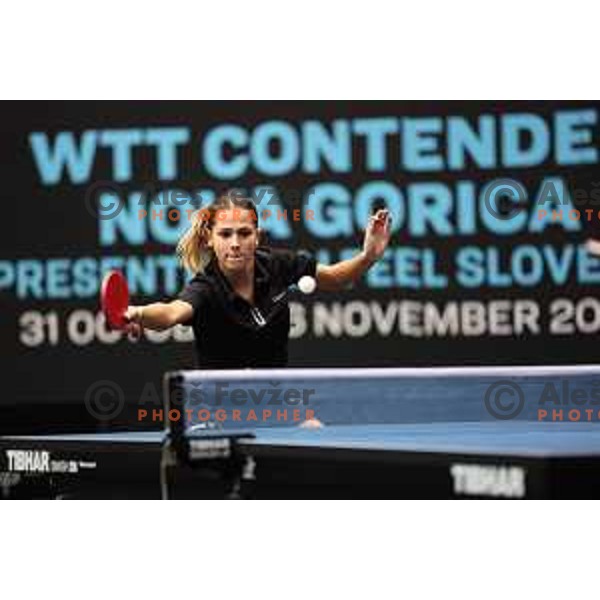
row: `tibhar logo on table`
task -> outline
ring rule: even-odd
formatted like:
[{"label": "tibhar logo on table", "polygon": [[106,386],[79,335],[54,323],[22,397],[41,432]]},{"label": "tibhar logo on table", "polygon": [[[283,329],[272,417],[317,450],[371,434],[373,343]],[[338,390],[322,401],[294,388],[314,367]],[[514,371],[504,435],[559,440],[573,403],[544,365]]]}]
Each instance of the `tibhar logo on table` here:
[{"label": "tibhar logo on table", "polygon": [[14,472],[50,473],[50,453],[46,451],[32,451],[18,450],[5,450],[8,463],[8,471]]},{"label": "tibhar logo on table", "polygon": [[[528,394],[528,403],[530,410],[535,409],[535,420],[542,422],[600,422],[600,380],[595,380],[586,385],[576,384],[566,379],[543,382],[533,392]],[[523,386],[511,380],[501,380],[493,383],[487,388],[484,398],[484,404],[489,414],[499,420],[511,420],[517,418],[522,412],[526,403]]]},{"label": "tibhar logo on table", "polygon": [[39,450],[7,449],[5,452],[7,463],[7,471],[11,473],[30,473],[34,474],[45,473],[70,474],[77,473],[82,469],[92,469],[96,468],[96,463],[76,460],[64,460],[66,459],[52,460],[50,451]]},{"label": "tibhar logo on table", "polygon": [[481,465],[474,464],[453,464],[449,470],[452,477],[454,494],[459,495],[499,498],[524,498],[526,494],[526,471],[523,467],[513,466]]}]

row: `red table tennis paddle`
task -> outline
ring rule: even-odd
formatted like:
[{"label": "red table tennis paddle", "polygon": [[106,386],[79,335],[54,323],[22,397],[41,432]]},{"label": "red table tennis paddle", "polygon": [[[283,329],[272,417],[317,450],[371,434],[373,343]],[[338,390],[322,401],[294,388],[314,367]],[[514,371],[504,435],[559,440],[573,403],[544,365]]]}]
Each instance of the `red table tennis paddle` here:
[{"label": "red table tennis paddle", "polygon": [[129,305],[129,292],[127,282],[123,274],[117,271],[111,271],[105,275],[102,282],[101,291],[101,306],[108,325],[110,329],[125,329],[127,322],[125,318],[125,313]]}]

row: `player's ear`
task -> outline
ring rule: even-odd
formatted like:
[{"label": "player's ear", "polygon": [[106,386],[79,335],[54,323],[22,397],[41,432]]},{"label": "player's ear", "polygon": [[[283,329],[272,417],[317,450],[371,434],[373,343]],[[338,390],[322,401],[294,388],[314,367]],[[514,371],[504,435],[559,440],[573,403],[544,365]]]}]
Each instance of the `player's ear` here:
[{"label": "player's ear", "polygon": [[256,242],[256,246],[260,245],[263,239],[263,235],[264,233],[262,229],[261,228],[257,228]]}]

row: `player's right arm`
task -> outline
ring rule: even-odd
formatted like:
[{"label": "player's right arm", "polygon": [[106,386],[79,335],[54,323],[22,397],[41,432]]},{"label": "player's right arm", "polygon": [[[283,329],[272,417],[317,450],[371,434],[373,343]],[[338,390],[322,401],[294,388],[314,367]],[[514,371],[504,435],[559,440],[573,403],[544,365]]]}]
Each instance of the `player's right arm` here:
[{"label": "player's right arm", "polygon": [[180,300],[174,300],[167,303],[163,302],[159,302],[141,306],[129,306],[125,314],[126,319],[130,322],[129,330],[134,332],[139,328],[146,328],[159,331],[164,330],[179,324],[187,323],[192,319],[194,311],[192,305],[187,302]]}]

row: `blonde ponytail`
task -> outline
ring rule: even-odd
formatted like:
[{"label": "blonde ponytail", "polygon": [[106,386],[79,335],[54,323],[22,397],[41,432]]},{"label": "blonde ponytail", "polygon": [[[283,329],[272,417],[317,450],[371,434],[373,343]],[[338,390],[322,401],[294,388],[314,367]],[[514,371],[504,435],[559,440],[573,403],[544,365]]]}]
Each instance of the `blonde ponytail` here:
[{"label": "blonde ponytail", "polygon": [[203,272],[212,257],[212,251],[207,245],[207,241],[209,233],[208,221],[206,218],[206,214],[199,210],[194,213],[192,217],[192,223],[190,227],[184,234],[179,241],[176,250],[180,262],[183,268],[194,274],[198,272]]}]

